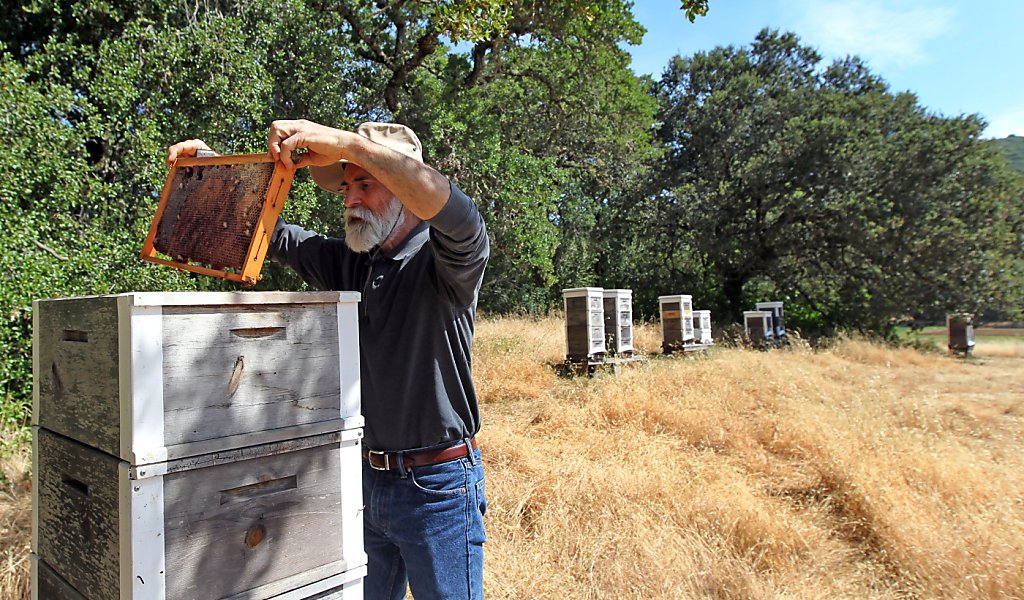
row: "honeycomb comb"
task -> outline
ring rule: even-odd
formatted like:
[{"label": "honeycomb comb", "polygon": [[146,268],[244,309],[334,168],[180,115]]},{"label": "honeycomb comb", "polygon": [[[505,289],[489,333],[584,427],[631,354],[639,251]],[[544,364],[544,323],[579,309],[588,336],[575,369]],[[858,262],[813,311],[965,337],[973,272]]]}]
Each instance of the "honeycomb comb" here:
[{"label": "honeycomb comb", "polygon": [[159,204],[141,253],[142,260],[252,285],[258,280],[274,228],[292,182],[293,174],[282,168],[266,154],[253,155],[234,155],[177,159],[170,169]]}]

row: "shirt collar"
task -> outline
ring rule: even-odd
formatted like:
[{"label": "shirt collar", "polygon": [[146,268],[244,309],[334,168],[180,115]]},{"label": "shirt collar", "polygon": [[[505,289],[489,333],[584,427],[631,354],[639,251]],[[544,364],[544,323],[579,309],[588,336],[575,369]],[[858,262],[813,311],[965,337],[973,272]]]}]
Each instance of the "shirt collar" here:
[{"label": "shirt collar", "polygon": [[393,260],[401,260],[416,252],[429,239],[428,231],[429,227],[426,221],[421,221],[402,241],[389,251],[382,252],[383,255]]}]

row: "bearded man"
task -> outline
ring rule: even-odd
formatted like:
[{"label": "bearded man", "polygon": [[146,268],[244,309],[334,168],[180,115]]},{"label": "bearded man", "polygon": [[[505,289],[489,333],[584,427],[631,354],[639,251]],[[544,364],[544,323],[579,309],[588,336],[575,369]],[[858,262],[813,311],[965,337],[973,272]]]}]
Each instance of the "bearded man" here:
[{"label": "bearded man", "polygon": [[[449,179],[423,162],[421,142],[411,129],[394,123],[363,123],[353,133],[305,121],[275,121],[270,128],[269,155],[289,169],[308,167],[315,182],[326,191],[345,196],[345,238],[326,237],[278,220],[269,251],[270,259],[290,266],[312,287],[329,290],[354,290],[362,292],[359,314],[362,413],[365,418],[363,477],[365,546],[368,557],[368,574],[363,583],[366,599],[404,599],[407,583],[416,599],[482,598],[485,495],[480,453],[474,437],[480,428],[479,408],[471,376],[471,352],[477,299],[490,249],[484,223],[477,206]],[[208,148],[201,140],[189,140],[168,148],[168,162]]]}]

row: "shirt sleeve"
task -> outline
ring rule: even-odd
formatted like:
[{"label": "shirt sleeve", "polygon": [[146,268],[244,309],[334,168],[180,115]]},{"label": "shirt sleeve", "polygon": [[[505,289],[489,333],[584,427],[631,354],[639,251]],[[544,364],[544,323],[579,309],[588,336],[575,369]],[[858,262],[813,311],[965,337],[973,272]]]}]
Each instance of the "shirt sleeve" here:
[{"label": "shirt sleeve", "polygon": [[324,236],[287,223],[279,216],[268,250],[268,255],[274,262],[288,266],[298,273],[305,282],[315,288],[324,290],[343,289],[340,285],[340,253],[345,251],[344,240]]},{"label": "shirt sleeve", "polygon": [[448,201],[441,211],[428,222],[431,228],[430,246],[435,258],[440,286],[446,292],[453,303],[460,306],[467,306],[474,301],[479,291],[489,254],[489,242],[484,221],[476,204],[452,182]]}]

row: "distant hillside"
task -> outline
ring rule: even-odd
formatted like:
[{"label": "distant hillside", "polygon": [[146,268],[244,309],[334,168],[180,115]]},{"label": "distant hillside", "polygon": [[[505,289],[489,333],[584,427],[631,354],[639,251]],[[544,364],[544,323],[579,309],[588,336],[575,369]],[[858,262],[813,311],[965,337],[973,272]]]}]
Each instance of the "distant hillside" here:
[{"label": "distant hillside", "polygon": [[1024,173],[1024,137],[1015,135],[1011,135],[1005,138],[995,139],[991,141],[995,146],[1001,150],[1006,157],[1009,164],[1012,168],[1020,172]]}]

